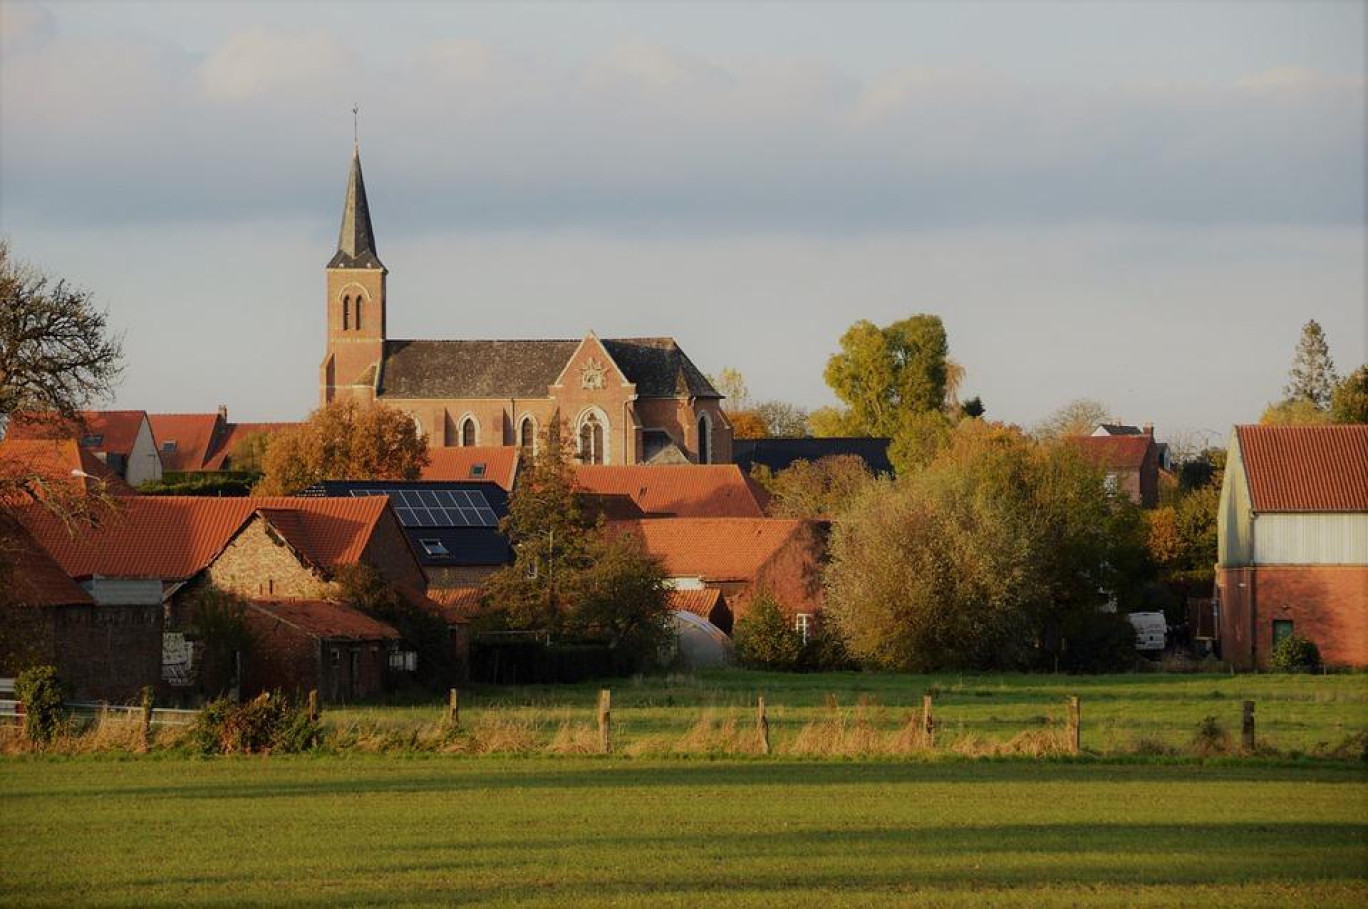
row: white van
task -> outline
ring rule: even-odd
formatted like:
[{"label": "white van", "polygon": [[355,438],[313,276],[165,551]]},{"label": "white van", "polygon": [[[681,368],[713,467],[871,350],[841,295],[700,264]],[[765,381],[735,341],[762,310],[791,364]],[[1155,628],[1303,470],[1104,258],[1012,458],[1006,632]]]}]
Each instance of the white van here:
[{"label": "white van", "polygon": [[1162,612],[1131,612],[1127,617],[1136,631],[1136,650],[1141,651],[1161,651],[1165,649],[1167,628],[1165,617]]}]

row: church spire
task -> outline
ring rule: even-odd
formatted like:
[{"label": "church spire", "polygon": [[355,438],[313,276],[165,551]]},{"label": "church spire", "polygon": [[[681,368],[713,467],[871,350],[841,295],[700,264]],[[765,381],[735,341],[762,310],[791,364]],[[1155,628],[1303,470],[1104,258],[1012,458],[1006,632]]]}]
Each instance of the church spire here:
[{"label": "church spire", "polygon": [[376,253],[374,235],[366,195],[359,154],[359,143],[354,143],[345,202],[339,237],[337,252],[328,264],[328,268],[384,269]]}]

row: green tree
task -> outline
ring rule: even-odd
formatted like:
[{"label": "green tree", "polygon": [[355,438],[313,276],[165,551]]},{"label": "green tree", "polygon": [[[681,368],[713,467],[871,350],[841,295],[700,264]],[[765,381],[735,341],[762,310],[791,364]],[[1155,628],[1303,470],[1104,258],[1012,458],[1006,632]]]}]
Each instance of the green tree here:
[{"label": "green tree", "polygon": [[1338,384],[1332,396],[1330,409],[1331,421],[1338,424],[1361,424],[1368,423],[1368,363],[1361,366]]},{"label": "green tree", "polygon": [[1055,440],[1072,436],[1091,435],[1098,425],[1110,421],[1110,411],[1105,403],[1092,399],[1081,398],[1072,400],[1055,411],[1034,429],[1033,433],[1038,439]]},{"label": "green tree", "polygon": [[837,438],[859,436],[864,434],[858,422],[850,411],[828,406],[813,411],[808,418],[808,427],[813,436],[819,438]]},{"label": "green tree", "polygon": [[487,599],[496,616],[512,629],[560,631],[563,616],[561,606],[575,576],[591,564],[590,534],[595,530],[595,523],[583,510],[569,453],[558,427],[551,427],[544,435],[535,457],[523,467],[509,502],[509,511],[499,528],[509,539],[515,554],[514,563],[499,570],[487,581]]},{"label": "green tree", "polygon": [[1279,426],[1321,425],[1331,422],[1330,414],[1310,400],[1304,399],[1287,400],[1269,405],[1260,417],[1260,423],[1264,425]]},{"label": "green tree", "polygon": [[828,385],[847,406],[853,423],[863,435],[878,437],[892,436],[900,427],[905,412],[942,411],[946,397],[948,340],[940,317],[923,314],[910,317],[881,328],[864,319],[851,326],[840,339],[840,351],[829,359],[824,375]]},{"label": "green tree", "polygon": [[234,445],[228,455],[226,468],[236,472],[260,474],[264,471],[265,458],[272,434],[268,432],[254,432],[245,436]]},{"label": "green tree", "polygon": [[588,543],[589,563],[569,578],[566,595],[571,605],[563,625],[565,633],[586,640],[601,641],[616,649],[632,665],[640,667],[654,663],[672,631],[666,569],[660,560],[646,552],[635,538],[595,532]]},{"label": "green tree", "polygon": [[1323,330],[1317,321],[1312,319],[1304,325],[1299,339],[1284,396],[1287,401],[1308,401],[1321,411],[1329,409],[1332,394],[1338,379]]},{"label": "green tree", "polygon": [[745,666],[758,669],[789,671],[799,668],[804,648],[802,637],[768,592],[762,591],[751,603],[747,615],[735,623],[734,634],[737,658]]},{"label": "green tree", "polygon": [[383,405],[344,400],[332,402],[318,409],[302,425],[274,434],[263,459],[263,477],[254,490],[257,495],[289,495],[323,480],[417,479],[429,458],[426,441],[407,414]]},{"label": "green tree", "polygon": [[772,476],[766,486],[772,497],[769,510],[772,516],[790,518],[834,518],[842,516],[858,498],[866,486],[875,480],[862,458],[852,455],[838,455],[821,458],[815,461],[798,460],[787,468]]},{"label": "green tree", "polygon": [[829,614],[836,620],[853,657],[876,667],[917,671],[957,668],[999,668],[1054,665],[1066,656],[1080,666],[1085,662],[1070,643],[1090,638],[1101,605],[1114,596],[1124,607],[1151,568],[1144,549],[1146,528],[1137,508],[1106,492],[1101,474],[1069,447],[1037,444],[1012,430],[967,420],[954,433],[949,445],[925,470],[869,488],[845,519],[834,526],[827,577]]},{"label": "green tree", "polygon": [[768,436],[783,438],[800,437],[808,435],[808,422],[809,414],[805,409],[789,403],[775,400],[767,400],[756,403],[751,410],[764,423]]}]

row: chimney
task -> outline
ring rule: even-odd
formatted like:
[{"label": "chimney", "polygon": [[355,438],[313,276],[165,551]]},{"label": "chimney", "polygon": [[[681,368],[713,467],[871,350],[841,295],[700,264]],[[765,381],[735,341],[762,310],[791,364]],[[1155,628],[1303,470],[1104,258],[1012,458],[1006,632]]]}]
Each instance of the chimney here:
[{"label": "chimney", "polygon": [[218,417],[225,421],[226,421],[228,416],[228,408],[226,404],[220,404],[217,409]]},{"label": "chimney", "polygon": [[1154,425],[1151,423],[1146,423],[1142,425],[1142,430],[1143,434],[1152,437],[1154,436]]}]

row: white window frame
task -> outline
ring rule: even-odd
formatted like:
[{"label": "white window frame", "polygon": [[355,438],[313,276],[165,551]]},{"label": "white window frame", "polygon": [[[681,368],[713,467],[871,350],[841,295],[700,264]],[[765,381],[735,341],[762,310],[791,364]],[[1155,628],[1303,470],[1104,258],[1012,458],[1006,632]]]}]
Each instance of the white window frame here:
[{"label": "white window frame", "polygon": [[794,624],[794,629],[800,636],[803,644],[806,645],[809,641],[814,624],[815,615],[811,613],[799,613],[795,615]]}]

